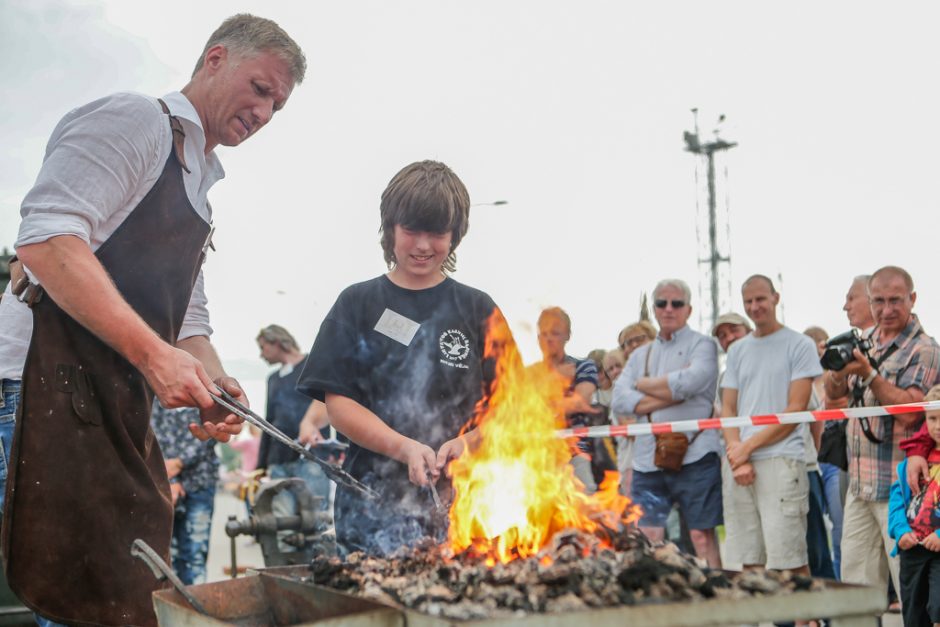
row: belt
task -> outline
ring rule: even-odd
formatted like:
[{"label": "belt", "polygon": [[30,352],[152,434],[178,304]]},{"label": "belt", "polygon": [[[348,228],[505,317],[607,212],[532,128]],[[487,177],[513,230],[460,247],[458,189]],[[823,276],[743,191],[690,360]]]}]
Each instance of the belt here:
[{"label": "belt", "polygon": [[22,261],[21,263],[15,254],[9,261],[9,266],[12,285],[11,292],[17,299],[31,307],[37,303],[41,299],[44,292],[43,288],[39,285],[32,283],[22,266]]}]

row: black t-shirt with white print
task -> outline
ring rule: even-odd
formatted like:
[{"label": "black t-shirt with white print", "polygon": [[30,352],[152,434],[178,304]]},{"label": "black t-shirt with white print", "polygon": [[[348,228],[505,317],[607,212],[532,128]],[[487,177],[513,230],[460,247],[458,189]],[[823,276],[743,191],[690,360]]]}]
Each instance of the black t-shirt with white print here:
[{"label": "black t-shirt with white print", "polygon": [[[484,358],[486,323],[497,306],[487,294],[449,279],[429,289],[411,290],[396,286],[385,275],[344,289],[322,324],[298,384],[298,390],[321,401],[327,392],[345,396],[366,407],[397,432],[425,444],[437,451],[442,444],[458,435],[492,381],[495,366]],[[431,498],[428,490],[409,484],[407,466],[351,443],[344,465],[350,474],[374,488],[381,496],[378,502],[368,503],[356,493],[338,486],[335,505],[336,538],[350,548],[385,554],[424,535],[439,535],[442,530],[430,528]],[[444,480],[437,484],[443,496],[450,490]]]}]

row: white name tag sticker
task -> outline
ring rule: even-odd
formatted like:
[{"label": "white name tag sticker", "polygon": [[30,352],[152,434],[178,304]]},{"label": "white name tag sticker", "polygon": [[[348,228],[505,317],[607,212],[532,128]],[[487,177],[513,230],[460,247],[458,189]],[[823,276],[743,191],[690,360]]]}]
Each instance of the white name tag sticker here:
[{"label": "white name tag sticker", "polygon": [[376,324],[374,330],[408,347],[420,327],[420,324],[387,308],[386,308]]}]

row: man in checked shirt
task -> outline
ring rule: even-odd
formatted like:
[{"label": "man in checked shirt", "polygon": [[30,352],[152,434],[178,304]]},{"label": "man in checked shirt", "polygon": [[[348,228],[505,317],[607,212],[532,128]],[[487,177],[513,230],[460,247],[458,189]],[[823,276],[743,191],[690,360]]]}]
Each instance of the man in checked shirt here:
[{"label": "man in checked shirt", "polygon": [[[912,309],[917,299],[911,275],[900,267],[886,266],[876,271],[869,280],[867,288],[873,317],[876,325],[871,335],[874,345],[870,352],[871,361],[856,348],[853,360],[843,370],[827,372],[825,380],[826,397],[832,401],[847,397],[851,406],[881,406],[922,401],[927,390],[940,381],[940,347],[924,330]],[[889,571],[895,588],[899,590],[897,558],[889,557],[893,544],[887,532],[887,510],[890,486],[894,478],[894,470],[904,455],[897,443],[917,431],[923,418],[919,412],[864,420],[849,420],[847,427],[849,470],[849,487],[844,512],[842,547],[842,581],[887,588]]]}]

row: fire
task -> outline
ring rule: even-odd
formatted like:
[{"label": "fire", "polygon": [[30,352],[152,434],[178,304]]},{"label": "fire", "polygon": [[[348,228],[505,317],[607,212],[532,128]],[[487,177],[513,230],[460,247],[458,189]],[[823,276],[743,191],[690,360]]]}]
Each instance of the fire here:
[{"label": "fire", "polygon": [[470,548],[476,553],[487,557],[488,564],[536,555],[556,532],[566,528],[576,528],[592,532],[602,524],[612,528],[638,520],[640,509],[618,493],[619,477],[610,472],[595,495],[585,495],[583,484],[577,480],[570,465],[571,449],[567,442],[555,436],[559,417],[553,408],[564,394],[564,386],[557,376],[541,376],[525,370],[505,319],[497,312],[490,318],[486,344],[486,357],[495,359],[496,374],[494,388],[486,406],[480,406],[468,429],[475,429],[472,445],[449,467],[456,496],[450,510],[449,545],[455,554]]}]

